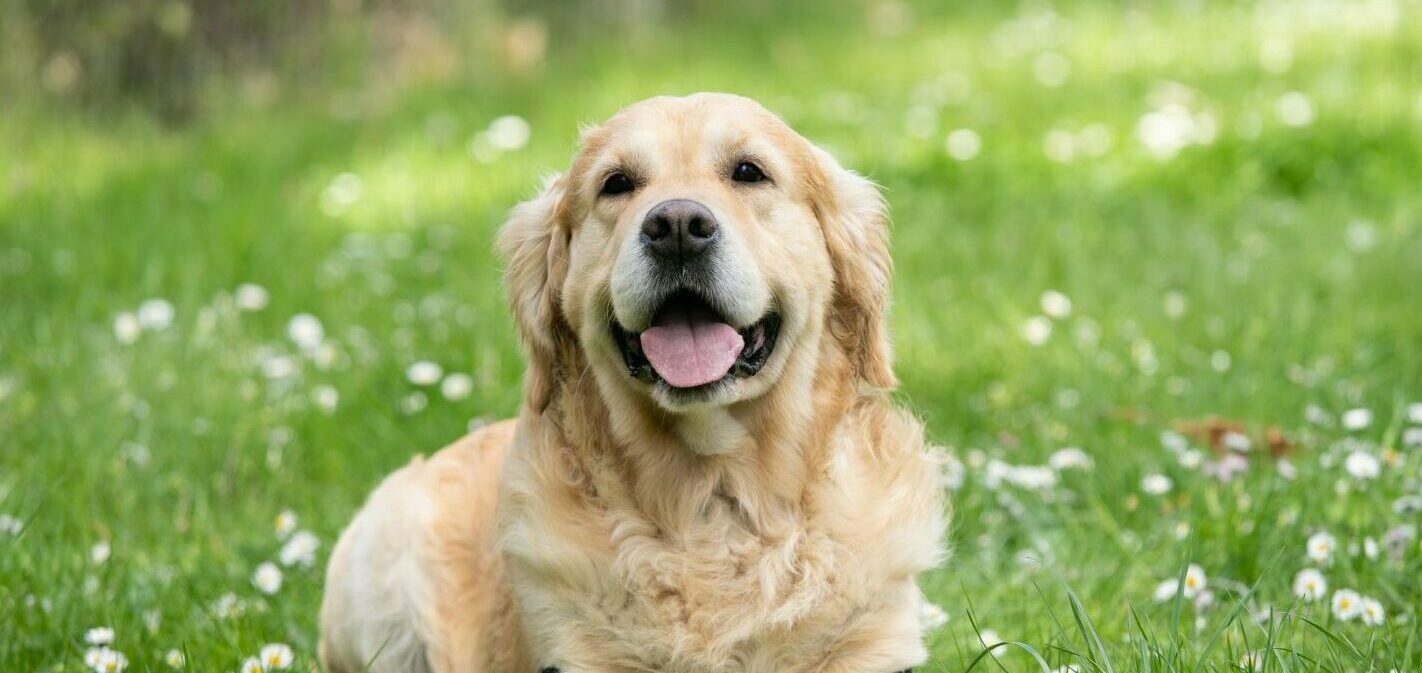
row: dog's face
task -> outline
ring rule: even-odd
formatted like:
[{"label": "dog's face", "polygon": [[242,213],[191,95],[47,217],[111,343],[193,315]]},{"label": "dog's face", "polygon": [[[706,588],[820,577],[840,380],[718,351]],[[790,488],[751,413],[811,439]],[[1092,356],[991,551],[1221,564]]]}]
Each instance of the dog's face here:
[{"label": "dog's face", "polygon": [[[789,362],[811,356],[826,329],[845,342],[857,372],[872,385],[892,386],[883,321],[888,265],[881,200],[872,185],[844,169],[753,101],[729,95],[702,94],[685,98],[656,98],[631,106],[588,133],[569,171],[551,182],[543,195],[518,210],[503,235],[515,312],[532,352],[533,376],[557,377],[540,358],[557,359],[561,329],[581,352],[608,394],[637,397],[673,414],[757,400],[782,380]],[[531,390],[534,403],[557,382],[533,380]]]}]

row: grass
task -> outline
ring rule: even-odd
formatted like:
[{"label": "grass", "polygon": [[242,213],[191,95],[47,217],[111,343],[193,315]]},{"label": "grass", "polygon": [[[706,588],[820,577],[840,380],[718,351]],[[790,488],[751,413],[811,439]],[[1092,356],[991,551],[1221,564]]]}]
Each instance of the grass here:
[{"label": "grass", "polygon": [[[936,670],[1229,671],[1256,654],[1267,671],[1416,671],[1422,663],[1422,551],[1414,535],[1372,557],[1349,549],[1417,529],[1419,514],[1393,505],[1418,494],[1422,447],[1408,445],[1408,405],[1422,400],[1422,9],[1414,2],[1107,6],[914,8],[902,35],[876,36],[857,13],[838,12],[791,32],[712,16],[612,46],[584,40],[556,46],[536,75],[465,75],[334,95],[294,93],[267,107],[232,98],[184,128],[165,127],[129,110],[66,111],[22,95],[0,114],[0,513],[19,519],[18,533],[0,533],[0,669],[81,671],[87,627],[112,625],[133,670],[162,670],[168,649],[184,651],[190,670],[232,671],[265,642],[290,642],[300,667],[313,665],[322,562],[340,528],[383,473],[462,434],[472,420],[512,415],[521,368],[489,244],[503,213],[570,157],[578,127],[648,94],[725,88],[755,96],[883,185],[895,212],[895,330],[903,397],[964,467],[954,495],[953,560],[922,583],[950,620],[930,637]],[[1233,419],[1253,441],[1246,472],[1224,483],[1165,448],[1184,421]],[[254,568],[279,554],[273,519],[288,508],[323,542],[315,568],[287,567],[282,590],[268,597],[252,586]],[[1317,566],[1331,585],[1378,598],[1388,616],[1378,627],[1333,617],[1327,603],[1296,600],[1289,587],[1299,569]],[[1143,116],[1174,101],[1190,111],[1197,142],[1161,159],[1140,140]],[[486,164],[470,159],[468,139],[505,113],[531,123],[532,143]],[[455,401],[407,382],[405,368],[423,359],[474,377],[473,394]],[[114,320],[155,296],[175,307],[174,324],[120,344]],[[1094,469],[1063,471],[1044,489],[1011,484],[1059,448],[1077,446],[1094,458]],[[296,313],[317,315],[333,348],[325,364],[296,351],[285,331]],[[1205,572],[1214,603],[1152,599],[1155,589],[1195,563]],[[982,151],[966,162],[948,156],[943,138],[958,127],[975,131]],[[242,282],[262,285],[271,297],[263,311],[238,311],[232,293]],[[1329,564],[1306,558],[1304,541],[1320,530],[1339,540]],[[1377,479],[1355,479],[1343,466],[1353,452],[1383,459]],[[1051,289],[1071,298],[1069,316],[1046,318],[1039,299]],[[1271,427],[1287,438],[1283,468],[1263,441]],[[262,364],[287,356],[297,374],[270,380]],[[359,176],[358,199],[344,206],[339,194],[344,172]],[[1342,427],[1346,409],[1372,410],[1367,428]],[[1167,474],[1169,493],[1143,493],[1142,479]],[[329,413],[312,396],[326,385],[340,397]],[[1208,465],[1217,459],[1208,439],[1189,439]],[[1051,333],[1038,345],[1023,337],[1027,324]],[[986,631],[1008,641],[983,655]],[[100,542],[112,551],[102,564],[90,557]]]}]

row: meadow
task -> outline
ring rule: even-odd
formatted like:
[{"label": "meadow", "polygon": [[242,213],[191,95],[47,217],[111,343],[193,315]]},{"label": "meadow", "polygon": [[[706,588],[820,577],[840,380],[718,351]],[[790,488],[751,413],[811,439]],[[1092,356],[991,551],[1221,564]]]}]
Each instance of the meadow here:
[{"label": "meadow", "polygon": [[893,211],[898,399],[921,415],[944,454],[953,510],[951,561],[924,579],[934,671],[1422,671],[1422,646],[1422,11],[1416,0],[1265,2],[867,4],[793,17],[785,7],[668,18],[603,39],[554,40],[532,70],[493,74],[457,64],[434,75],[377,78],[316,90],[235,85],[209,92],[211,105],[178,125],[125,105],[76,106],[18,93],[0,104],[0,669],[19,671],[313,670],[325,554],[362,499],[385,473],[487,421],[515,414],[522,366],[490,242],[505,213],[574,153],[578,128],[647,95],[721,89],[753,96],[882,186]]}]

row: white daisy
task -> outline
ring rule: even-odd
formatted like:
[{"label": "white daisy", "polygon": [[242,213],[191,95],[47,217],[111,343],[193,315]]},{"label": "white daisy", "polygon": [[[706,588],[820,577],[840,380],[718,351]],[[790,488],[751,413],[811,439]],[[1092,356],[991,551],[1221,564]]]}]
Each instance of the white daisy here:
[{"label": "white daisy", "polygon": [[1203,570],[1199,565],[1191,564],[1187,568],[1182,593],[1186,599],[1193,599],[1203,591],[1207,585],[1207,579]]},{"label": "white daisy", "polygon": [[1359,616],[1362,610],[1362,598],[1356,591],[1346,589],[1334,592],[1332,602],[1332,610],[1335,617],[1343,621],[1349,621]]},{"label": "white daisy", "polygon": [[1006,648],[996,648],[994,647],[1004,642],[995,630],[989,629],[983,629],[979,634],[980,639],[984,648],[995,648],[990,650],[994,657],[1001,657]]},{"label": "white daisy", "polygon": [[269,304],[269,292],[262,286],[250,283],[244,283],[237,287],[234,294],[235,305],[242,311],[254,312],[263,310]]},{"label": "white daisy", "polygon": [[120,344],[132,344],[137,340],[141,333],[141,328],[137,316],[131,312],[123,312],[118,314],[115,318],[113,326],[115,337]]},{"label": "white daisy", "polygon": [[337,409],[339,402],[339,393],[332,385],[322,384],[312,389],[311,394],[312,400],[316,407],[324,413],[329,414],[333,413]]},{"label": "white daisy", "polygon": [[920,601],[920,610],[919,619],[922,629],[927,632],[935,631],[948,623],[949,617],[942,607],[931,601],[925,599]]},{"label": "white daisy", "polygon": [[1068,296],[1056,290],[1048,290],[1042,294],[1039,304],[1044,314],[1052,318],[1059,319],[1063,319],[1069,317],[1072,311],[1072,302]]},{"label": "white daisy", "polygon": [[339,216],[360,200],[362,192],[362,182],[359,176],[352,173],[347,172],[336,175],[331,181],[323,192],[321,198],[321,208],[323,213],[333,217]]},{"label": "white daisy", "polygon": [[[121,673],[128,666],[128,661],[125,655],[121,652],[106,648],[101,648],[97,654],[93,657],[93,662],[89,666],[97,673]],[[88,658],[86,655],[86,664]]]},{"label": "white daisy", "polygon": [[1307,556],[1314,561],[1320,563],[1326,563],[1330,561],[1337,546],[1336,539],[1329,533],[1321,531],[1309,537],[1306,544]]},{"label": "white daisy", "polygon": [[281,549],[279,553],[279,561],[284,566],[298,565],[309,568],[315,565],[315,554],[320,545],[319,538],[309,531],[302,530],[294,532]]},{"label": "white daisy", "polygon": [[1293,583],[1293,591],[1294,595],[1306,601],[1312,602],[1324,598],[1327,594],[1328,585],[1325,576],[1318,570],[1310,568],[1300,571],[1295,577]]},{"label": "white daisy", "polygon": [[1166,494],[1172,489],[1173,484],[1169,477],[1162,474],[1152,474],[1142,478],[1141,487],[1144,492],[1148,494],[1157,496]]},{"label": "white daisy", "polygon": [[531,136],[531,127],[527,121],[521,117],[514,115],[506,115],[494,119],[484,133],[490,146],[496,150],[506,152],[521,149],[527,145]]},{"label": "white daisy", "polygon": [[272,595],[278,592],[282,586],[283,578],[282,571],[274,564],[267,561],[258,566],[252,578],[253,585],[265,594]]},{"label": "white daisy", "polygon": [[472,393],[474,386],[473,376],[463,373],[453,373],[446,375],[441,383],[441,393],[448,401],[458,401],[466,398]]},{"label": "white daisy", "polygon": [[309,313],[298,313],[288,321],[287,330],[288,338],[300,348],[309,352],[315,351],[324,341],[324,329],[319,319]]},{"label": "white daisy", "polygon": [[419,361],[412,364],[407,368],[406,376],[410,383],[419,386],[429,386],[438,383],[443,374],[443,370],[438,364],[428,361]]},{"label": "white daisy", "polygon": [[172,324],[175,312],[172,304],[163,299],[155,298],[144,301],[137,310],[137,321],[144,330],[151,331],[161,331],[166,329]]},{"label": "white daisy", "polygon": [[259,655],[262,666],[266,671],[283,670],[289,668],[293,661],[293,653],[291,648],[285,644],[278,643],[264,645],[261,649]]},{"label": "white daisy", "polygon": [[106,562],[111,557],[111,547],[109,541],[100,541],[91,547],[90,552],[90,559],[93,564],[100,565]]},{"label": "white daisy", "polygon": [[1352,431],[1356,431],[1364,429],[1370,426],[1373,421],[1373,413],[1370,409],[1364,408],[1355,408],[1344,412],[1342,416],[1342,424],[1345,429]]},{"label": "white daisy", "polygon": [[107,646],[113,643],[115,634],[113,629],[109,627],[95,627],[86,631],[84,639],[87,644],[95,646]]},{"label": "white daisy", "polygon": [[1052,332],[1052,326],[1050,320],[1044,316],[1035,316],[1025,321],[1021,328],[1021,333],[1024,339],[1032,346],[1040,346],[1046,343],[1050,337]]},{"label": "white daisy", "polygon": [[292,510],[288,509],[282,511],[275,517],[274,524],[275,531],[279,539],[284,539],[294,531],[298,523],[298,517]]},{"label": "white daisy", "polygon": [[1346,471],[1356,479],[1363,480],[1377,479],[1381,470],[1381,464],[1377,457],[1365,451],[1357,450],[1350,453],[1345,460],[1344,466]]},{"label": "white daisy", "polygon": [[231,619],[241,615],[245,611],[246,607],[245,603],[234,594],[229,592],[219,597],[212,605],[212,612],[220,619]]},{"label": "white daisy", "polygon": [[1279,98],[1276,104],[1276,112],[1281,121],[1286,125],[1294,127],[1304,127],[1312,123],[1315,115],[1313,105],[1309,98],[1303,93],[1295,91],[1284,94]]},{"label": "white daisy", "polygon": [[1422,427],[1413,427],[1405,429],[1402,435],[1401,442],[1402,446],[1413,448],[1422,448]]},{"label": "white daisy", "polygon": [[239,668],[239,673],[263,673],[264,671],[261,660],[256,657],[251,657],[243,661],[243,662]]},{"label": "white daisy", "polygon": [[945,143],[945,150],[950,157],[958,161],[968,161],[974,158],[980,153],[982,145],[980,136],[971,129],[962,128],[951,131],[947,136]]},{"label": "white daisy", "polygon": [[1048,463],[1051,468],[1058,471],[1073,469],[1090,470],[1093,466],[1093,462],[1090,456],[1081,449],[1074,447],[1067,447],[1054,452],[1048,459]]},{"label": "white daisy", "polygon": [[1370,597],[1364,597],[1360,604],[1359,615],[1363,623],[1370,626],[1377,626],[1382,624],[1385,620],[1385,612],[1380,602]]},{"label": "white daisy", "polygon": [[1416,424],[1422,424],[1422,402],[1417,402],[1409,405],[1407,409],[1407,416],[1410,422]]},{"label": "white daisy", "polygon": [[18,535],[24,529],[24,522],[18,518],[8,514],[0,514],[0,533],[12,535]]},{"label": "white daisy", "polygon": [[1249,451],[1252,447],[1252,442],[1248,436],[1238,432],[1229,431],[1225,433],[1221,438],[1221,444],[1226,448],[1232,451],[1244,453]]},{"label": "white daisy", "polygon": [[182,668],[185,663],[185,655],[180,650],[172,649],[165,654],[164,659],[165,663],[170,667],[175,669]]}]

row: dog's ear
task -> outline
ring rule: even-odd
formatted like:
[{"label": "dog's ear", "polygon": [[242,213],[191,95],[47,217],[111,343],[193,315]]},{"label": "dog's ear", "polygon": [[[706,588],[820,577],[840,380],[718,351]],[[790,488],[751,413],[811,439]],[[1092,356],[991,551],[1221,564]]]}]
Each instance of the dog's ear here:
[{"label": "dog's ear", "polygon": [[890,254],[887,206],[877,186],[865,178],[841,166],[829,153],[816,148],[818,183],[811,186],[813,204],[822,227],[835,275],[835,292],[830,319],[831,334],[841,341],[855,363],[858,373],[865,382],[879,389],[893,389],[898,383],[892,369],[892,347],[889,337],[887,319],[892,263]]},{"label": "dog's ear", "polygon": [[561,367],[560,354],[572,343],[571,331],[560,310],[560,292],[567,272],[569,232],[559,221],[559,212],[566,189],[564,175],[549,178],[538,196],[515,207],[499,233],[497,247],[505,263],[504,281],[513,316],[527,352],[528,364],[525,387],[527,404],[540,413],[548,406]]}]

